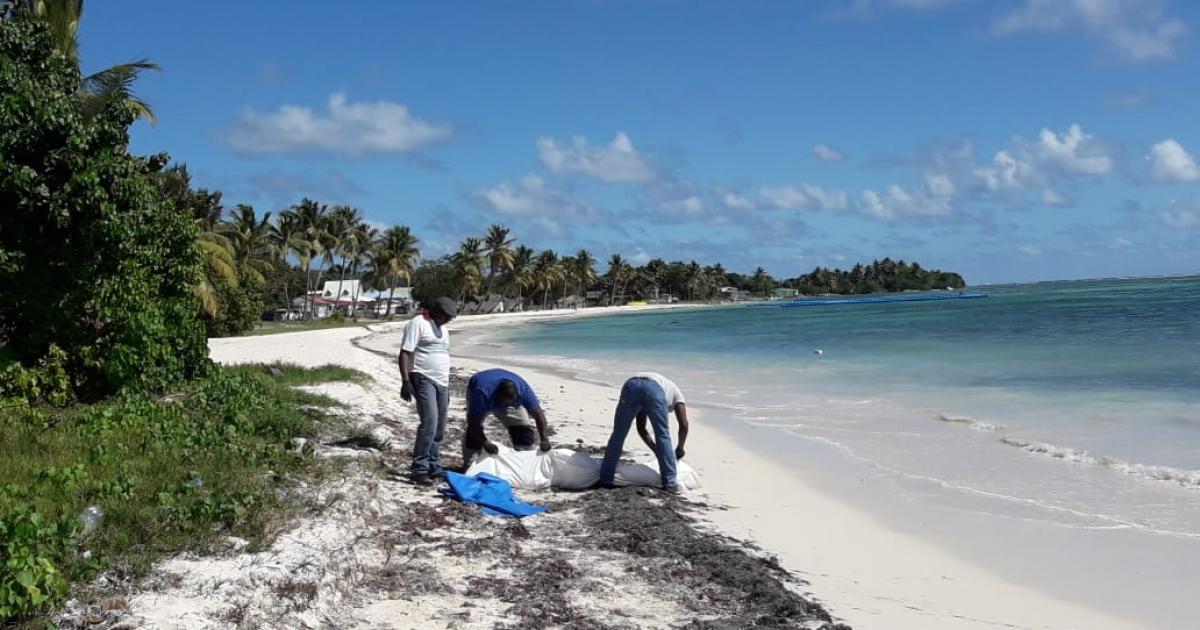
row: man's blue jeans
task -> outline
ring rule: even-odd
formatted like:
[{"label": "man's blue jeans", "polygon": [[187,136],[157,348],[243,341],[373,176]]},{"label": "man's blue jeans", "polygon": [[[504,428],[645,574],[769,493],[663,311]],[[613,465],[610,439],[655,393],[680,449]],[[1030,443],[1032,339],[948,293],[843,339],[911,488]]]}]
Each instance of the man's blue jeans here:
[{"label": "man's blue jeans", "polygon": [[447,420],[449,397],[448,388],[419,373],[411,373],[411,379],[414,397],[420,421],[413,450],[411,470],[414,474],[441,475],[442,471],[440,460],[440,449],[444,434]]},{"label": "man's blue jeans", "polygon": [[677,463],[671,440],[666,399],[663,389],[652,380],[636,377],[625,381],[615,414],[613,431],[608,442],[600,472],[600,485],[611,486],[627,435],[638,413],[643,412],[647,415],[655,436],[656,453],[663,487],[676,484]]}]

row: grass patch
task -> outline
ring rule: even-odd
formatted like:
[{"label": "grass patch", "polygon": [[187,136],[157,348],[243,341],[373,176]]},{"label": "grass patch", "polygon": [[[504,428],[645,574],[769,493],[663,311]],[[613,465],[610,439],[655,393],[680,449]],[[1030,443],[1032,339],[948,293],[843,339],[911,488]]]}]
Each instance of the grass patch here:
[{"label": "grass patch", "polygon": [[[204,550],[223,536],[236,535],[261,545],[289,509],[280,490],[296,478],[314,472],[314,461],[291,452],[293,437],[313,438],[331,400],[293,389],[291,384],[367,378],[351,370],[289,366],[280,378],[272,377],[267,365],[220,369],[213,375],[162,398],[141,394],[126,394],[95,404],[65,408],[29,407],[0,409],[0,623],[25,619],[64,598],[72,582],[87,580],[106,568],[125,578],[141,576],[161,555],[186,550]],[[85,526],[87,512],[103,517]]]},{"label": "grass patch", "polygon": [[268,365],[236,366],[225,369],[237,372],[266,372],[278,384],[291,387],[341,381],[368,384],[373,380],[369,375],[357,370],[336,365],[330,364],[312,368],[308,368],[292,363],[276,362]]},{"label": "grass patch", "polygon": [[242,336],[254,336],[329,329],[353,327],[365,327],[373,324],[400,321],[405,321],[413,315],[394,315],[391,319],[374,319],[358,320],[343,318],[329,318],[296,322],[276,321],[267,321],[261,322],[253,329],[243,334]]}]

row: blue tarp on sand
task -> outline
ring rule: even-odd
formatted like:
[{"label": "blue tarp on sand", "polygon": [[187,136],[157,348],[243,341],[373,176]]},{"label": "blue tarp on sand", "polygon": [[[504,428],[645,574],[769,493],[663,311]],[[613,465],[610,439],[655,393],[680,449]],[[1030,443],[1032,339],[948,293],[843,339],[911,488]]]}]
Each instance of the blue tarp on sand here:
[{"label": "blue tarp on sand", "polygon": [[444,494],[461,502],[478,504],[482,507],[485,514],[505,516],[523,517],[548,511],[545,507],[526,504],[515,498],[511,486],[504,480],[486,473],[469,476],[447,471],[444,476],[450,487],[439,489]]}]

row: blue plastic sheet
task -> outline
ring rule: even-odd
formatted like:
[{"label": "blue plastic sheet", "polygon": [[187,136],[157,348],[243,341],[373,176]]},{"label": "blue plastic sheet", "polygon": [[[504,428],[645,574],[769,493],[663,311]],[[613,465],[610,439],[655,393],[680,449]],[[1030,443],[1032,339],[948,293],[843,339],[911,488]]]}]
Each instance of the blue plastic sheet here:
[{"label": "blue plastic sheet", "polygon": [[514,497],[510,484],[502,479],[486,473],[469,476],[447,471],[445,477],[449,487],[440,489],[443,494],[460,501],[480,505],[485,514],[505,516],[523,517],[548,511],[546,507],[530,505]]}]

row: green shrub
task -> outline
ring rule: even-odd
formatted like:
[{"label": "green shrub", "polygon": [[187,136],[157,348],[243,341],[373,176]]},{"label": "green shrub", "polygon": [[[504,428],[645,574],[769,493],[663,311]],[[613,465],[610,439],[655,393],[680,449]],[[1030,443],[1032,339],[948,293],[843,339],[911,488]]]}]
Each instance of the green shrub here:
[{"label": "green shrub", "polygon": [[23,366],[34,366],[56,346],[69,350],[64,366],[76,390],[92,398],[132,385],[160,390],[181,379],[203,374],[208,367],[206,342],[193,289],[199,268],[195,226],[159,194],[152,176],[168,161],[164,154],[145,159],[128,154],[128,128],[136,114],[121,98],[113,98],[100,110],[84,112],[78,94],[81,81],[77,66],[55,50],[43,24],[20,11],[0,22],[0,193],[0,284],[5,290],[0,305],[0,336]]},{"label": "green shrub", "polygon": [[25,508],[6,515],[0,512],[0,620],[22,617],[35,612],[67,594],[70,583],[57,566],[75,544],[75,536],[78,530],[78,522],[65,518],[50,523],[38,512]]},{"label": "green shrub", "polygon": [[65,352],[56,345],[51,345],[48,352],[35,368],[27,368],[16,362],[9,363],[0,368],[0,400],[11,399],[27,403],[44,401],[54,405],[61,406],[71,402],[73,393],[72,382],[66,370],[67,357]]}]

